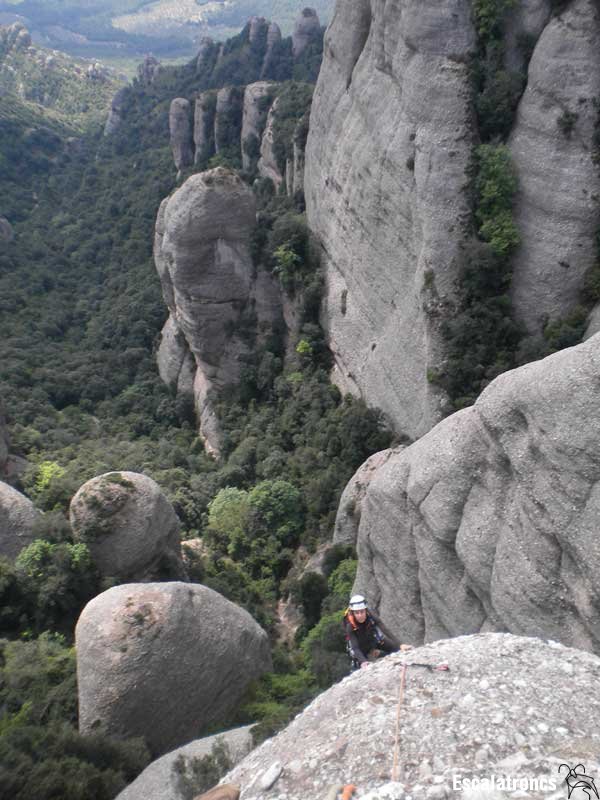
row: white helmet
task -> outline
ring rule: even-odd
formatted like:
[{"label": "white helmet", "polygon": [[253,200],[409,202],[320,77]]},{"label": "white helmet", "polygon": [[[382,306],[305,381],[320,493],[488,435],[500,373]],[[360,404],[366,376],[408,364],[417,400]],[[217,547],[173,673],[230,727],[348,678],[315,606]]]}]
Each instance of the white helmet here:
[{"label": "white helmet", "polygon": [[361,595],[356,594],[350,598],[349,607],[351,611],[367,610],[367,604],[365,598]]}]

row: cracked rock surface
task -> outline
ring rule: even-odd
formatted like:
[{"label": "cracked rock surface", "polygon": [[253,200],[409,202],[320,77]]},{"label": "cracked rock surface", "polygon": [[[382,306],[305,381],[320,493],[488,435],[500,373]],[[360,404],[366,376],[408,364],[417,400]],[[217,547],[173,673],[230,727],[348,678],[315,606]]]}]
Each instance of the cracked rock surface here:
[{"label": "cracked rock surface", "polygon": [[[555,789],[523,792],[518,788],[498,793],[496,797],[566,798],[565,773],[558,774],[560,763],[584,764],[588,775],[600,777],[600,698],[596,689],[600,675],[600,657],[540,639],[488,633],[434,642],[410,652],[394,655],[351,675],[315,699],[285,730],[256,749],[222,780],[242,785],[241,800],[325,800],[330,785],[356,784],[358,798],[436,800],[461,796],[453,787],[455,780],[506,776],[518,782],[522,779],[555,780]],[[408,666],[399,718],[397,773],[392,777],[402,664],[438,665],[444,661],[450,670],[436,671],[423,666]],[[269,790],[261,788],[261,781],[277,763],[283,768],[280,776]]]}]

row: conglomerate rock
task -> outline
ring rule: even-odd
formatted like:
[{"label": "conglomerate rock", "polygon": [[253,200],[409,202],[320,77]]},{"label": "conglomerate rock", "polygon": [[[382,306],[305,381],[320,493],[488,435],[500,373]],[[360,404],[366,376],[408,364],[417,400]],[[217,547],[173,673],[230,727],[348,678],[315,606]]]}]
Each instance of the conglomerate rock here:
[{"label": "conglomerate rock", "polygon": [[256,325],[256,331],[267,331],[281,316],[280,290],[272,277],[253,265],[250,249],[250,238],[255,226],[256,202],[252,190],[234,173],[223,168],[217,168],[191,177],[179,189],[162,203],[157,217],[154,256],[166,303],[171,313],[172,323],[184,338],[195,361],[194,393],[201,432],[209,449],[218,453],[220,437],[213,401],[224,388],[238,383],[243,366],[243,356],[250,353],[254,342],[243,334],[244,325]]},{"label": "conglomerate rock", "polygon": [[249,683],[272,667],[267,635],[248,613],[209,588],[199,584],[175,583],[122,584],[98,595],[84,609],[76,626],[76,641],[80,731],[84,734],[101,729],[113,736],[145,737],[153,754],[160,755],[199,736],[208,725],[225,717],[239,701]]},{"label": "conglomerate rock", "polygon": [[[596,688],[600,675],[600,657],[534,638],[489,633],[438,641],[405,654],[393,655],[356,672],[317,697],[294,721],[247,756],[222,781],[242,785],[241,800],[329,800],[331,786],[356,785],[356,800],[404,800],[450,800],[455,797],[502,798],[530,797],[534,800],[565,800],[568,789],[564,782],[567,774],[560,764],[585,765],[577,770],[593,777],[600,775],[600,699]],[[488,790],[478,794],[467,793],[468,781],[479,781]],[[277,772],[279,776],[269,790],[260,787]],[[399,695],[403,665],[406,669],[403,695]],[[505,785],[491,786],[492,775]],[[435,670],[444,663],[449,669]]]},{"label": "conglomerate rock", "polygon": [[70,521],[75,539],[87,545],[95,564],[103,576],[136,581],[150,580],[160,577],[185,578],[181,555],[179,521],[172,506],[156,482],[143,474],[123,471],[108,473],[94,478],[83,484],[73,498],[70,507]]},{"label": "conglomerate rock", "polygon": [[461,246],[470,216],[470,203],[466,192],[473,148],[473,113],[469,59],[477,46],[470,0],[445,0],[425,4],[416,0],[388,3],[365,0],[338,0],[335,13],[325,36],[323,62],[313,100],[306,153],[305,192],[309,225],[321,244],[326,286],[322,319],[335,362],[333,378],[343,392],[353,392],[384,411],[396,429],[414,437],[424,434],[442,417],[441,396],[427,379],[427,372],[444,354],[438,320],[422,307],[425,282],[433,283],[442,308],[454,295]]},{"label": "conglomerate rock", "polygon": [[174,160],[177,171],[194,164],[194,150],[193,127],[191,116],[191,107],[189,101],[184,98],[176,98],[171,102],[169,116],[170,142]]},{"label": "conglomerate rock", "polygon": [[7,484],[0,481],[0,556],[13,561],[22,549],[32,543],[35,537],[34,526],[37,519],[41,516],[29,499]]},{"label": "conglomerate rock", "polygon": [[[600,378],[600,334],[583,343],[499,376],[487,388],[473,406],[453,414],[408,448],[390,454],[372,476],[354,516],[360,519],[354,530],[360,562],[354,588],[365,595],[401,640],[415,643],[472,632],[494,630],[553,638],[575,647],[600,652],[600,550],[597,543],[600,520],[600,408],[597,397]],[[337,525],[341,541],[349,541],[342,505]]]}]

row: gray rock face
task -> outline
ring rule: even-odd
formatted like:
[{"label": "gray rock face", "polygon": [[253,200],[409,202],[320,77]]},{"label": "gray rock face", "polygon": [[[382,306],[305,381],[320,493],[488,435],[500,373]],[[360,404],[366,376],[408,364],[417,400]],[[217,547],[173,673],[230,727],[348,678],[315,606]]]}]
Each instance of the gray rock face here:
[{"label": "gray rock face", "polygon": [[[451,797],[494,798],[519,796],[514,785],[507,791],[468,793],[466,782],[454,787],[453,774],[463,781],[492,777],[544,781],[545,791],[532,784],[523,794],[534,798],[565,796],[565,770],[558,772],[560,763],[576,760],[586,765],[585,774],[596,777],[600,772],[597,741],[600,721],[600,700],[596,689],[600,670],[599,657],[553,643],[505,634],[484,634],[437,642],[406,654],[392,656],[356,672],[317,697],[288,727],[253,751],[223,779],[241,785],[241,800],[264,800],[275,797],[299,800],[327,798],[327,787],[353,780],[360,800],[402,800],[406,794],[417,800]],[[402,665],[407,665],[404,701],[400,718],[400,756],[393,786],[390,782],[394,765],[394,748],[399,685]],[[284,768],[272,791],[261,790],[261,782],[276,762]],[[438,665],[446,661],[449,671],[430,670],[410,664]]]},{"label": "gray rock face", "polygon": [[515,219],[522,237],[522,244],[515,256],[513,267],[512,299],[517,317],[531,334],[540,333],[546,321],[564,316],[578,303],[584,274],[597,258],[596,236],[598,217],[596,197],[600,191],[600,174],[597,166],[592,163],[593,139],[598,112],[595,99],[600,95],[600,20],[596,4],[591,0],[574,0],[563,13],[549,22],[539,40],[530,63],[527,89],[521,101],[510,145],[519,180]]},{"label": "gray rock face", "polygon": [[[407,449],[391,455],[372,476],[361,504],[357,543],[360,564],[354,589],[365,594],[403,641],[415,643],[484,630],[506,630],[516,634],[549,637],[583,649],[600,651],[600,625],[598,620],[600,552],[596,545],[600,514],[600,496],[597,489],[600,472],[600,409],[597,402],[597,387],[600,376],[600,335],[583,344],[499,376],[483,393],[474,406],[452,415]],[[342,527],[340,537],[347,540]]]},{"label": "gray rock face", "polygon": [[505,21],[505,62],[508,69],[519,71],[525,67],[525,57],[523,44],[526,39],[535,42],[543,30],[550,18],[552,9],[551,0],[521,0],[509,9]]},{"label": "gray rock face", "polygon": [[147,55],[142,63],[138,67],[138,79],[144,84],[151,85],[154,81],[161,68],[160,61],[152,55]]},{"label": "gray rock face", "polygon": [[126,106],[128,91],[127,87],[124,87],[117,91],[113,98],[110,111],[104,129],[104,135],[109,136],[116,132],[122,122],[123,116]]},{"label": "gray rock face", "polygon": [[269,178],[273,183],[277,193],[284,178],[280,171],[274,151],[274,124],[279,98],[276,98],[269,111],[263,135],[261,140],[260,157],[257,165],[257,169],[260,176],[264,178]]},{"label": "gray rock face", "polygon": [[270,104],[270,100],[273,90],[273,83],[261,81],[246,86],[244,94],[243,113],[241,136],[242,148],[242,162],[244,170],[250,170],[256,162]]},{"label": "gray rock face", "polygon": [[30,500],[7,484],[0,481],[0,556],[13,561],[22,549],[34,541],[33,527],[40,515]]},{"label": "gray rock face", "polygon": [[214,41],[209,37],[201,37],[199,49],[196,59],[196,69],[198,73],[203,69],[206,64],[207,58],[212,51],[214,46]]},{"label": "gray rock face", "polygon": [[243,91],[238,87],[224,87],[218,91],[217,95],[214,136],[215,144],[215,151],[218,153],[230,147],[239,147],[243,104]]},{"label": "gray rock face", "polygon": [[255,317],[258,331],[268,329],[281,314],[281,304],[278,287],[272,278],[260,269],[256,275],[250,253],[250,237],[255,224],[256,205],[253,193],[234,173],[221,168],[191,176],[173,195],[162,203],[157,219],[154,256],[165,299],[178,330],[184,337],[196,363],[194,390],[201,432],[209,449],[219,451],[219,431],[212,404],[213,396],[227,386],[238,382],[242,370],[241,356],[249,352],[248,339],[231,335],[250,314]]},{"label": "gray rock face", "polygon": [[167,386],[176,390],[178,394],[193,394],[193,385],[196,369],[194,359],[189,349],[184,335],[180,330],[174,317],[170,315],[161,332],[161,340],[157,354],[157,363],[160,377]]},{"label": "gray rock face", "polygon": [[14,231],[11,225],[8,220],[4,217],[0,217],[0,241],[9,242],[13,241],[14,237]]},{"label": "gray rock face", "polygon": [[216,103],[214,92],[202,92],[195,101],[194,112],[194,130],[195,162],[196,164],[203,160],[208,158],[214,154],[215,103]]},{"label": "gray rock face", "polygon": [[396,3],[338,0],[334,16],[325,36],[324,58],[313,100],[306,155],[305,190],[309,225],[321,243],[326,279],[326,294],[322,319],[335,360],[333,379],[344,393],[351,392],[383,410],[395,427],[414,438],[429,430],[440,417],[442,398],[427,380],[426,372],[444,357],[436,315],[422,308],[428,299],[423,282],[429,275],[439,307],[452,300],[457,272],[456,262],[470,212],[465,192],[472,151],[472,115],[468,59],[476,44],[469,0],[441,0],[433,5],[411,0]]},{"label": "gray rock face", "polygon": [[309,44],[314,37],[320,32],[320,24],[318,16],[315,10],[311,8],[304,8],[300,15],[296,21],[292,37],[292,51],[295,58],[299,57]]},{"label": "gray rock face", "polygon": [[261,79],[265,77],[270,71],[276,48],[282,40],[282,35],[279,27],[276,23],[271,22],[268,27],[266,43],[267,43],[263,64],[261,70]]},{"label": "gray rock face", "polygon": [[80,488],[71,501],[70,518],[74,538],[87,544],[95,564],[103,575],[122,579],[150,580],[156,577],[184,577],[180,548],[179,521],[171,505],[158,485],[146,475],[124,471],[110,473],[91,479]]},{"label": "gray rock face", "polygon": [[116,800],[186,800],[186,796],[182,793],[175,762],[183,758],[188,768],[194,759],[201,759],[211,755],[214,746],[218,743],[222,743],[226,746],[229,757],[234,765],[240,761],[253,749],[253,741],[251,733],[252,726],[245,726],[216,735],[196,740],[169,753],[152,762],[130,785],[117,796]]},{"label": "gray rock face", "polygon": [[170,142],[176,169],[180,170],[194,163],[194,145],[190,103],[187,99],[181,98],[176,98],[171,102],[169,116]]},{"label": "gray rock face", "polygon": [[250,44],[257,43],[263,35],[266,40],[269,25],[268,24],[264,17],[253,16],[248,20],[249,28],[249,40]]},{"label": "gray rock face", "polygon": [[154,754],[162,754],[199,736],[206,726],[224,717],[239,701],[249,682],[271,667],[268,637],[248,613],[205,586],[183,583],[122,584],[97,596],[84,609],[76,626],[76,641],[80,731],[85,734],[100,728],[115,736],[144,736]]}]

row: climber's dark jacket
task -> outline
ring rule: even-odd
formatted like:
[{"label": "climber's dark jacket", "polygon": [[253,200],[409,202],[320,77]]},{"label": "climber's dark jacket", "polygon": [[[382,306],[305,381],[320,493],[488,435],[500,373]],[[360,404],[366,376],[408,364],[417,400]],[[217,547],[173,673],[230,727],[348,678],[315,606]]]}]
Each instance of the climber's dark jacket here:
[{"label": "climber's dark jacket", "polygon": [[346,613],[343,623],[349,655],[353,661],[359,664],[367,661],[369,652],[375,649],[381,650],[387,653],[397,652],[400,646],[396,639],[383,625],[380,619],[369,609],[364,623],[359,623],[350,611]]}]

